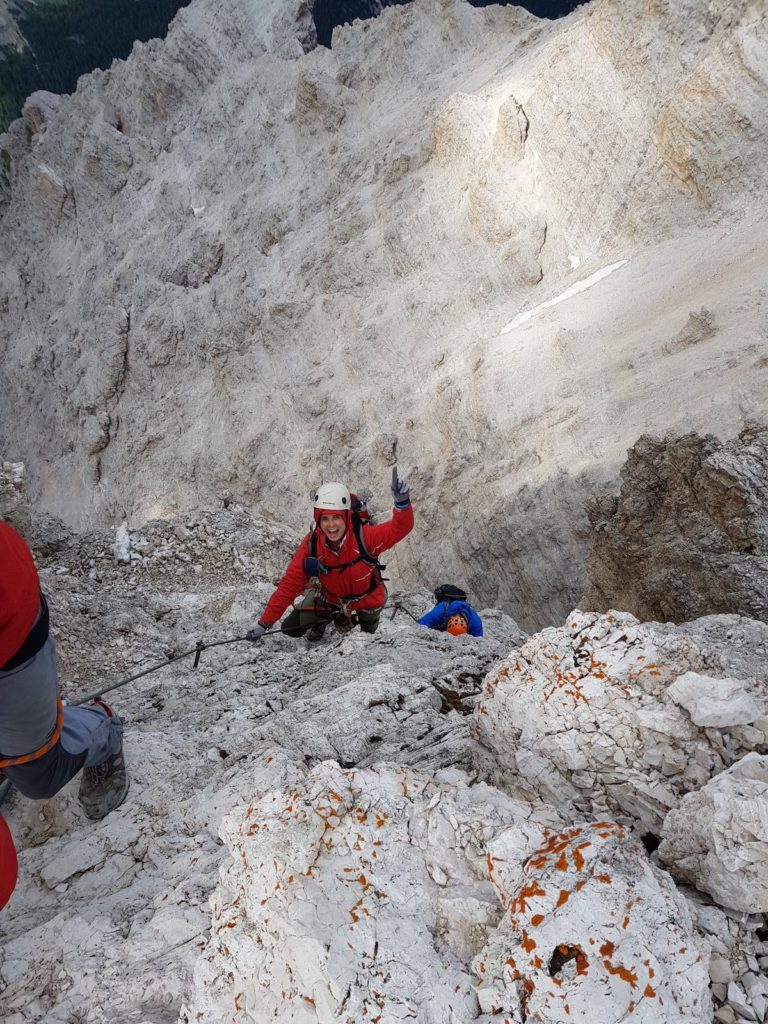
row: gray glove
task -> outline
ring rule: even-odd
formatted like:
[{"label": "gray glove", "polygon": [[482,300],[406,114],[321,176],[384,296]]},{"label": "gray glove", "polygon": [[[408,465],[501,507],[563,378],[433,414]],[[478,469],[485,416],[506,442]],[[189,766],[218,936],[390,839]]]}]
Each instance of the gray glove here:
[{"label": "gray glove", "polygon": [[266,626],[261,623],[256,623],[258,624],[248,631],[246,635],[246,639],[252,642],[256,642],[267,632],[269,627]]},{"label": "gray glove", "polygon": [[394,466],[392,471],[391,490],[392,496],[396,508],[404,508],[410,503],[409,488],[407,481],[398,477],[397,466]]}]

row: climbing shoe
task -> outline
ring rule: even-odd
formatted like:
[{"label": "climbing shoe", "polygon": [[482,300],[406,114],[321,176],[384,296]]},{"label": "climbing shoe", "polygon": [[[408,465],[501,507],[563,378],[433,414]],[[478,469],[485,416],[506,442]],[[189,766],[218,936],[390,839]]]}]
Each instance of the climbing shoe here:
[{"label": "climbing shoe", "polygon": [[127,773],[121,744],[117,752],[103,762],[84,769],[78,796],[81,805],[87,817],[94,820],[102,819],[111,811],[120,806],[124,801],[129,789],[129,779]]},{"label": "climbing shoe", "polygon": [[308,630],[306,634],[307,641],[311,643],[317,642],[323,638],[327,626],[327,622],[315,622]]}]

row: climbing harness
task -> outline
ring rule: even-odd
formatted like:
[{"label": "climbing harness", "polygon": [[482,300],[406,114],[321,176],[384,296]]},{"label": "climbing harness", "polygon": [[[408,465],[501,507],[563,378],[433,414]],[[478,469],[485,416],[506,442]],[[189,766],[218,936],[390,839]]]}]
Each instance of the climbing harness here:
[{"label": "climbing harness", "polygon": [[342,634],[360,623],[357,614],[349,608],[349,601],[356,599],[356,595],[331,601],[324,591],[318,576],[311,576],[306,593],[313,591],[315,595],[313,605],[294,604],[293,608],[301,613],[310,612],[316,613],[320,621],[325,621],[326,624],[333,622]]}]

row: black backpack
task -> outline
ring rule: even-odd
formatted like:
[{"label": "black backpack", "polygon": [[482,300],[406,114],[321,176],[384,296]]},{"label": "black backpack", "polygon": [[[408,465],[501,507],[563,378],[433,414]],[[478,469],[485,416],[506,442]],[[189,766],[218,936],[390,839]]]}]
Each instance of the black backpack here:
[{"label": "black backpack", "polygon": [[457,586],[450,584],[442,584],[435,589],[434,594],[435,600],[439,603],[450,603],[456,601],[467,602],[467,593]]},{"label": "black backpack", "polygon": [[[363,538],[362,528],[364,524],[372,524],[372,518],[365,501],[355,494],[351,492],[351,524],[360,554],[358,557],[349,562],[327,568],[317,561],[317,534],[315,525],[310,536],[309,545],[309,557],[305,559],[304,568],[311,575],[324,572],[339,571],[350,567],[360,562],[364,562],[374,567],[375,571],[372,575],[368,593],[376,589],[383,580],[382,573],[387,567],[368,551]],[[366,595],[349,595],[341,600],[345,601],[365,596]],[[315,563],[312,567],[306,566],[310,559]],[[309,571],[316,567],[316,572]]]}]

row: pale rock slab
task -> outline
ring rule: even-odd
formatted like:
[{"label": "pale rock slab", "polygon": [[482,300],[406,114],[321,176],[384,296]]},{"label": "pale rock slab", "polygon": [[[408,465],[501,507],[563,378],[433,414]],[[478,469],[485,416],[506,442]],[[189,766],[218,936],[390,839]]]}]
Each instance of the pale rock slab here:
[{"label": "pale rock slab", "polygon": [[642,847],[630,838],[625,828],[607,820],[575,826],[557,835],[545,830],[542,844],[531,852],[519,870],[519,840],[510,829],[488,844],[489,873],[506,913],[474,967],[483,979],[478,995],[484,1014],[478,1019],[488,1024],[502,1018],[517,1023],[533,1020],[546,1024],[588,1020],[608,1024],[629,1019],[655,1024],[689,1024],[710,1022],[712,1010],[708,987],[709,946],[695,931],[687,904],[667,874],[651,865]]},{"label": "pale rock slab", "polygon": [[[517,795],[536,796],[554,805],[587,813],[619,814],[658,835],[667,812],[678,804],[682,795],[705,784],[713,775],[756,747],[763,749],[768,739],[763,729],[750,726],[729,729],[727,734],[694,723],[676,700],[687,684],[673,688],[680,678],[716,662],[718,647],[698,644],[682,630],[675,631],[639,623],[633,616],[616,612],[603,615],[574,611],[563,628],[545,630],[529,639],[487,677],[473,717],[474,762],[486,779]],[[762,722],[768,708],[764,681],[749,680],[750,698],[757,712],[751,721]],[[736,701],[741,709],[745,691],[739,686]]]},{"label": "pale rock slab", "polygon": [[231,812],[221,827],[231,855],[212,900],[212,934],[195,971],[193,997],[179,1019],[220,1024],[275,1018],[324,1024],[345,1019],[390,1022],[411,1017],[429,1024],[475,1020],[478,1008],[474,977],[460,953],[478,954],[501,912],[486,874],[486,846],[506,826],[537,833],[557,818],[549,811],[532,809],[482,785],[470,789],[462,772],[444,771],[433,777],[394,766],[344,771],[335,762],[323,762],[306,775]]},{"label": "pale rock slab", "polygon": [[693,672],[688,672],[679,677],[668,689],[668,696],[688,712],[694,724],[698,726],[725,728],[729,726],[746,725],[753,723],[764,714],[764,709],[749,690],[761,689],[760,685],[749,680],[727,679],[716,679]]},{"label": "pale rock slab", "polygon": [[737,763],[711,780],[702,790],[684,796],[679,806],[670,811],[664,823],[659,858],[676,877],[709,894],[721,905],[749,913],[768,912],[768,757],[749,753]]},{"label": "pale rock slab", "polygon": [[23,463],[0,460],[0,516],[6,518],[17,509],[23,500],[26,471]]}]

